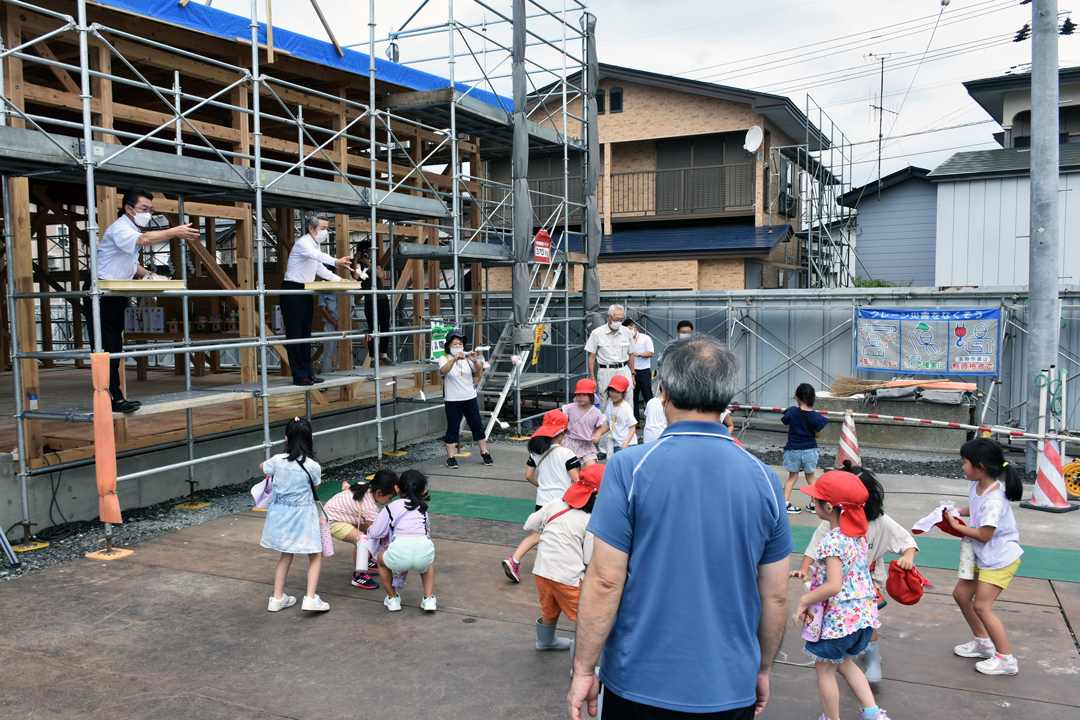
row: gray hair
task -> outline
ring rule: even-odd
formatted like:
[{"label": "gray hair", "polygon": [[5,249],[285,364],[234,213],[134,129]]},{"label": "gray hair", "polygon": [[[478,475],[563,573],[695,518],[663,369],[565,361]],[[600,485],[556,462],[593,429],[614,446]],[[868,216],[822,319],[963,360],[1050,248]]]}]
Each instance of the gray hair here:
[{"label": "gray hair", "polygon": [[621,305],[617,304],[613,304],[609,306],[607,313],[609,316],[614,314],[617,311],[623,311],[625,314],[625,308]]},{"label": "gray hair", "polygon": [[696,332],[686,338],[672,342],[664,352],[663,361],[658,371],[666,396],[676,409],[719,414],[726,409],[737,389],[738,361],[727,345],[711,335]]},{"label": "gray hair", "polygon": [[319,222],[322,221],[328,221],[328,218],[321,214],[312,214],[306,218],[306,224],[305,226],[307,230],[314,229],[318,230]]}]

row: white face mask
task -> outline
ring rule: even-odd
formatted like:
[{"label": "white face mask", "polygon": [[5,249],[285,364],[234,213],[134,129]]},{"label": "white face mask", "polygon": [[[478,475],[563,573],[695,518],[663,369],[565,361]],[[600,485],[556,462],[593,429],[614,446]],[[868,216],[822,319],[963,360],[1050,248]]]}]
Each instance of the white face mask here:
[{"label": "white face mask", "polygon": [[682,332],[678,333],[678,335],[679,338],[683,338],[687,337],[690,333],[688,332]]},{"label": "white face mask", "polygon": [[152,213],[136,213],[134,216],[134,222],[138,227],[143,228],[148,227],[152,221]]},{"label": "white face mask", "polygon": [[453,356],[457,356],[463,352],[463,347],[457,346],[453,346],[448,349],[448,352]]},{"label": "white face mask", "polygon": [[622,325],[621,321],[610,321],[608,324],[612,331],[617,331]]},{"label": "white face mask", "polygon": [[329,236],[329,233],[327,229],[322,229],[315,234],[315,240],[321,244],[327,241]]}]

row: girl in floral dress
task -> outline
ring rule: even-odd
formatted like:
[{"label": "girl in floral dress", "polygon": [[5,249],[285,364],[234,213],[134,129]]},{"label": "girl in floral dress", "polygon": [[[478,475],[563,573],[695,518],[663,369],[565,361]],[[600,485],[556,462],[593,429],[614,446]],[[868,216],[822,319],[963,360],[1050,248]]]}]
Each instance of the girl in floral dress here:
[{"label": "girl in floral dress", "polygon": [[867,563],[867,521],[864,508],[869,493],[857,476],[847,471],[839,470],[825,473],[814,485],[805,487],[803,492],[818,500],[814,509],[821,519],[829,522],[830,529],[819,542],[816,553],[818,558],[810,568],[811,590],[802,597],[792,618],[797,627],[820,615],[820,633],[804,631],[807,641],[803,651],[814,658],[820,699],[823,711],[820,720],[839,720],[839,689],[835,674],[840,673],[854,692],[862,707],[861,720],[888,720],[886,713],[879,708],[863,671],[854,661],[867,650],[873,632],[879,625],[874,589]]}]

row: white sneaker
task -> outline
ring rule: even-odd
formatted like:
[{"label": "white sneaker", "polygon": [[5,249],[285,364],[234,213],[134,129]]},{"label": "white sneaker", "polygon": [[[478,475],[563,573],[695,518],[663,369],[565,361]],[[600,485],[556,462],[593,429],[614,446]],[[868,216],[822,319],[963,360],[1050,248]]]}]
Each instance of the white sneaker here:
[{"label": "white sneaker", "polygon": [[960,657],[973,658],[982,658],[986,659],[994,657],[996,650],[993,642],[988,639],[982,639],[973,636],[972,640],[967,643],[954,647],[954,653]]},{"label": "white sneaker", "polygon": [[272,596],[269,600],[268,607],[268,611],[272,612],[276,612],[288,607],[290,607],[296,603],[296,598],[283,593],[283,597],[279,599]]},{"label": "white sneaker", "polygon": [[302,604],[302,610],[309,611],[327,611],[331,608],[329,604],[321,600],[321,599],[317,594],[313,597],[304,596]]},{"label": "white sneaker", "polygon": [[976,663],[975,667],[978,672],[989,675],[1014,675],[1018,673],[1018,662],[1014,656],[1004,656],[996,652],[993,656],[986,660]]},{"label": "white sneaker", "polygon": [[391,597],[387,596],[383,602],[389,611],[394,612],[401,610],[401,600],[400,596]]},{"label": "white sneaker", "polygon": [[430,612],[436,611],[436,599],[434,595],[430,597],[424,597],[421,602],[420,606],[422,610]]}]

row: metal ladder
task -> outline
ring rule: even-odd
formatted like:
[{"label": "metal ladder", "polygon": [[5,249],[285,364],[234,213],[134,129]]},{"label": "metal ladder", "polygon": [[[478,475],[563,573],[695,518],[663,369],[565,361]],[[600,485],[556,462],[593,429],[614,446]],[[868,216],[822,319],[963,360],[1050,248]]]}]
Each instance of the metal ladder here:
[{"label": "metal ladder", "polygon": [[[499,414],[510,392],[515,388],[526,368],[531,366],[532,346],[519,354],[520,360],[516,366],[511,359],[514,354],[513,337],[513,320],[511,316],[504,326],[488,360],[490,367],[483,375],[477,385],[477,398],[483,400],[485,396],[498,396],[493,410],[481,412],[489,415],[484,434],[489,435],[497,422]],[[536,297],[530,311],[529,322],[532,327],[544,321],[552,296],[557,290],[557,286],[563,270],[563,265],[554,265],[553,270],[544,277],[544,292]],[[534,283],[542,267],[552,270],[552,266],[536,264],[530,277],[530,288]],[[498,380],[504,381],[501,390],[488,390],[489,380],[493,383]]]}]

